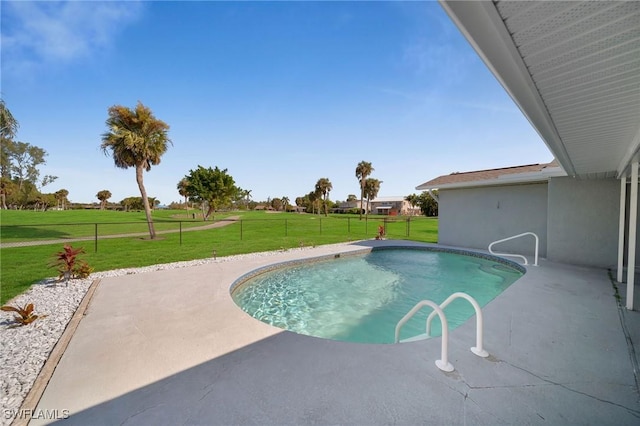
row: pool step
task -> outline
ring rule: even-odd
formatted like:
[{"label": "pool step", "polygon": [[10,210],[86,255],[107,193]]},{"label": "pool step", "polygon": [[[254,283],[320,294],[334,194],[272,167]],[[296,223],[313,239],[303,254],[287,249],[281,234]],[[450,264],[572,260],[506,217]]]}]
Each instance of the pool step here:
[{"label": "pool step", "polygon": [[425,333],[424,333],[412,337],[400,340],[400,343],[404,343],[418,341],[430,339],[433,336],[430,336]]}]

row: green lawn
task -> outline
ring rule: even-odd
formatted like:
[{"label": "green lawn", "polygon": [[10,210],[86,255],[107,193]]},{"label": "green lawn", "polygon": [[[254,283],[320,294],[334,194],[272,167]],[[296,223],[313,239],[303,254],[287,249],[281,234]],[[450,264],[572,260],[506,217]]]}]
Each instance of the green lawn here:
[{"label": "green lawn", "polygon": [[[0,230],[0,240],[4,243],[25,241],[44,240],[84,237],[98,235],[123,234],[127,233],[148,232],[146,217],[144,212],[133,212],[90,210],[49,211],[42,212],[34,211],[0,210],[1,225]],[[171,230],[178,230],[181,225],[184,229],[203,225],[202,219],[193,219],[193,214],[200,214],[196,211],[157,210],[153,212],[154,223],[156,231]],[[229,216],[225,214],[216,217],[216,219]]]},{"label": "green lawn", "polygon": [[[162,234],[154,241],[140,236],[88,241],[69,243],[74,247],[83,247],[87,253],[80,257],[87,261],[96,272],[127,267],[137,267],[211,257],[214,251],[220,256],[326,244],[374,238],[379,225],[384,224],[385,217],[371,215],[367,221],[348,215],[331,215],[327,217],[308,214],[251,212],[234,212],[215,215],[216,220],[238,215],[241,219],[221,228],[187,231],[189,227],[212,223],[192,219],[183,211],[158,210],[154,212],[154,221],[157,230],[170,229],[178,232],[182,220],[182,232]],[[144,212],[82,211],[62,211],[40,212],[2,210],[0,214],[0,235],[2,243],[93,235],[98,222],[98,236],[136,232],[148,232]],[[56,271],[49,266],[55,253],[62,249],[62,244],[4,248],[0,249],[0,304],[27,290],[33,283],[56,275]],[[386,217],[387,239],[407,239],[426,242],[437,242],[437,219],[415,216],[407,226],[406,218]]]}]

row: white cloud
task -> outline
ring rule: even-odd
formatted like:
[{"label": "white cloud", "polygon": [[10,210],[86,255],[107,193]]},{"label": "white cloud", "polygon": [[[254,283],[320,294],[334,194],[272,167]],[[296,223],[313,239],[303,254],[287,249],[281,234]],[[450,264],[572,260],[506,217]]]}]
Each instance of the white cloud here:
[{"label": "white cloud", "polygon": [[142,12],[143,4],[139,2],[99,2],[72,1],[68,2],[3,2],[2,33],[3,64],[14,71],[34,68],[40,65],[47,65],[53,63],[70,63],[76,60],[88,57],[94,52],[109,47],[122,28],[137,19]]}]

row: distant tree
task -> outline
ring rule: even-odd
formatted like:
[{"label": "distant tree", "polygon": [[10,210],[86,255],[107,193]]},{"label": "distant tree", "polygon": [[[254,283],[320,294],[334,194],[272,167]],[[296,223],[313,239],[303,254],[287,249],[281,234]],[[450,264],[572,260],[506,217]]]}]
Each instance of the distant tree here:
[{"label": "distant tree", "polygon": [[360,204],[360,220],[362,220],[362,210],[363,202],[365,195],[365,184],[366,180],[371,174],[374,170],[371,162],[361,161],[357,166],[355,170],[355,175],[359,181],[361,191]]},{"label": "distant tree", "polygon": [[240,190],[240,193],[245,203],[245,207],[248,211],[249,209],[249,208],[251,200],[251,194],[252,190]]},{"label": "distant tree", "polygon": [[329,192],[333,189],[330,180],[327,178],[320,178],[316,184],[316,191],[322,198],[323,203],[324,207],[325,216],[328,216],[328,209],[327,203]]},{"label": "distant tree", "polygon": [[[418,197],[417,205],[419,205],[422,211],[425,216],[433,217],[438,216],[438,204],[431,196],[427,191],[423,191]],[[436,190],[432,192],[437,197],[439,191]]]},{"label": "distant tree", "polygon": [[273,209],[277,211],[278,211],[282,210],[283,206],[283,204],[282,199],[276,197],[272,199],[270,204]]},{"label": "distant tree", "polygon": [[284,196],[280,199],[282,200],[283,208],[286,211],[288,211],[288,208],[290,204],[290,199],[286,196]]},{"label": "distant tree", "polygon": [[413,193],[414,194],[407,195],[405,198],[406,201],[411,205],[412,209],[411,215],[412,214],[413,216],[413,209],[414,211],[416,204],[417,206],[419,201],[419,197],[417,194]]},{"label": "distant tree", "polygon": [[10,194],[14,192],[15,186],[13,182],[8,178],[0,175],[0,209],[7,209],[7,198]]},{"label": "distant tree", "polygon": [[58,177],[46,175],[40,180],[40,166],[46,163],[45,158],[47,154],[45,150],[25,142],[18,142],[13,140],[19,127],[18,121],[11,114],[4,101],[0,99],[0,207],[6,209],[8,203],[16,208],[31,207],[38,209],[43,205],[40,195],[40,189],[53,181]]},{"label": "distant tree", "polygon": [[52,193],[48,193],[44,194],[40,192],[36,197],[36,201],[34,205],[34,210],[38,210],[45,211],[51,206],[57,203],[56,194]]},{"label": "distant tree", "polygon": [[[307,207],[307,211],[311,210],[312,214],[316,214],[316,207],[318,198],[319,200],[320,194],[316,191],[312,191],[305,197],[307,198],[309,203],[309,207]],[[308,208],[311,207],[311,209]]]},{"label": "distant tree", "polygon": [[120,204],[125,212],[126,212],[133,208],[132,207],[131,205],[132,197],[128,197],[120,201]]},{"label": "distant tree", "polygon": [[245,210],[249,210],[249,205],[252,191],[243,189],[244,188],[237,187],[237,191],[234,197],[233,201],[235,206]]},{"label": "distant tree", "polygon": [[184,197],[186,209],[187,213],[189,209],[188,200],[188,190],[189,182],[187,178],[183,178],[178,182],[177,187],[178,193],[183,197]]},{"label": "distant tree", "polygon": [[233,177],[229,175],[227,169],[221,170],[216,165],[215,169],[198,166],[197,170],[191,170],[188,176],[186,177],[189,181],[188,193],[190,197],[207,204],[207,210],[204,214],[204,220],[207,220],[212,213],[222,206],[230,202],[238,192],[238,188],[235,184]]},{"label": "distant tree", "polygon": [[136,179],[143,203],[151,239],[155,239],[156,235],[147,194],[143,180],[143,171],[150,171],[151,166],[160,164],[162,155],[166,152],[171,141],[168,136],[169,125],[155,117],[149,108],[139,102],[134,110],[127,107],[118,105],[113,106],[108,109],[108,118],[106,122],[109,131],[103,134],[101,148],[105,154],[111,152],[116,167],[126,169],[134,166],[136,173]]},{"label": "distant tree", "polygon": [[100,190],[96,195],[97,198],[100,202],[100,210],[104,210],[106,207],[108,199],[112,198],[112,194],[110,191],[106,190]]},{"label": "distant tree", "polygon": [[[123,207],[125,211],[136,210],[144,210],[145,206],[143,201],[141,197],[128,197],[124,199],[119,203],[123,206]],[[150,203],[149,199],[146,203]]]},{"label": "distant tree", "polygon": [[7,210],[6,199],[12,183],[11,176],[11,155],[13,144],[12,140],[15,136],[19,127],[19,123],[13,116],[7,107],[4,100],[0,99],[0,187],[0,208]]},{"label": "distant tree", "polygon": [[3,140],[2,142],[4,143],[4,139],[13,139],[15,136],[19,127],[19,123],[13,116],[8,108],[7,108],[4,100],[0,99],[0,136]]},{"label": "distant tree", "polygon": [[68,201],[67,196],[68,198],[69,192],[69,191],[65,189],[61,189],[54,194],[57,203],[57,207],[61,208],[63,210],[67,209],[66,208],[66,204]]},{"label": "distant tree", "polygon": [[24,181],[21,190],[16,182],[15,187],[15,191],[13,191],[10,197],[8,202],[16,208],[20,209],[33,207],[38,201],[41,192],[37,189],[36,185],[29,181]]},{"label": "distant tree", "polygon": [[[45,150],[36,146],[23,142],[12,142],[3,146],[4,154],[8,159],[9,165],[9,174],[18,185],[18,189],[22,190],[24,182],[30,182],[36,186],[40,183],[39,178],[40,172],[38,167],[46,163],[45,158],[47,154]],[[46,175],[41,182],[43,187],[57,178],[57,177]]]},{"label": "distant tree", "polygon": [[364,195],[366,196],[367,200],[366,214],[368,215],[370,208],[370,202],[377,197],[382,181],[374,178],[368,178],[365,182],[365,188]]},{"label": "distant tree", "polygon": [[349,194],[346,201],[349,202],[357,201],[357,196],[354,194]]},{"label": "distant tree", "polygon": [[12,163],[11,156],[13,149],[13,141],[10,139],[2,137],[0,142],[0,176],[7,179],[11,180],[11,165]]}]

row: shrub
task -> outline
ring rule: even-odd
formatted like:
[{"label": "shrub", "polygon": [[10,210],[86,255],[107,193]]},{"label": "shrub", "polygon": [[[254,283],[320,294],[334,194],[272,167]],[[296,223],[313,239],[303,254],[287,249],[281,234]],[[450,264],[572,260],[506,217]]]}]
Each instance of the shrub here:
[{"label": "shrub", "polygon": [[10,327],[13,327],[27,325],[31,323],[40,317],[44,317],[43,315],[39,316],[34,314],[34,306],[32,302],[21,307],[5,306],[0,307],[1,311],[6,311],[15,312],[17,315],[14,316],[14,320],[17,324]]},{"label": "shrub", "polygon": [[62,251],[55,254],[55,260],[51,267],[57,268],[59,275],[59,280],[64,279],[67,285],[70,278],[85,278],[94,270],[85,261],[78,258],[79,255],[85,253],[84,249],[82,248],[75,249],[70,245],[65,244]]}]

